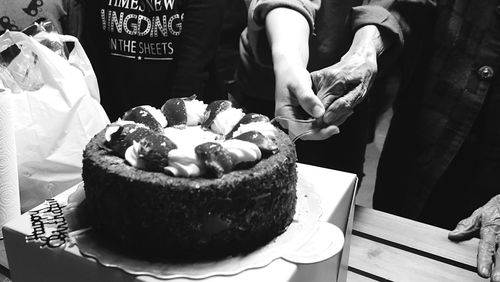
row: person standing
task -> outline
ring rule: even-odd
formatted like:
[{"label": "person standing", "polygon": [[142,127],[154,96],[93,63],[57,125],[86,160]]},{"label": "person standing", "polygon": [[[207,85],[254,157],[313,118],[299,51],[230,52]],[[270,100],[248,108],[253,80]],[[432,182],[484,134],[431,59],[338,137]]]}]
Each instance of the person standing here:
[{"label": "person standing", "polygon": [[374,199],[374,207],[389,212],[452,230],[458,220],[465,217],[500,191],[500,80],[497,74],[500,63],[500,18],[496,0],[481,1],[481,6],[471,1],[456,0],[452,1],[425,1],[401,3],[395,8],[404,22],[405,46],[402,54],[403,70],[401,87],[394,106],[394,114],[379,163]]},{"label": "person standing", "polygon": [[500,281],[500,257],[497,249],[500,230],[500,159],[500,78],[498,74],[500,63],[500,8],[497,0],[472,1],[462,0],[443,1],[411,1],[401,2],[392,10],[400,20],[405,36],[405,46],[402,53],[402,76],[401,87],[394,105],[394,114],[379,163],[373,204],[374,208],[451,230],[448,237],[456,242],[479,234],[481,238],[478,250],[478,273],[483,277],[491,277],[491,281]]},{"label": "person standing", "polygon": [[177,97],[185,97],[196,94],[199,99],[208,102],[226,97],[225,91],[216,76],[215,55],[217,49],[224,16],[225,0],[188,0],[142,1],[89,0],[85,2],[85,17],[83,35],[83,44],[95,69],[100,85],[102,103],[111,120],[115,120],[132,107],[143,105],[149,105],[160,108],[167,99]]},{"label": "person standing", "polygon": [[61,34],[69,34],[77,37],[81,34],[82,20],[82,7],[78,0],[2,0],[0,3],[0,35],[6,30],[15,31],[20,31],[37,21],[42,20],[48,20],[55,26],[57,31]]}]

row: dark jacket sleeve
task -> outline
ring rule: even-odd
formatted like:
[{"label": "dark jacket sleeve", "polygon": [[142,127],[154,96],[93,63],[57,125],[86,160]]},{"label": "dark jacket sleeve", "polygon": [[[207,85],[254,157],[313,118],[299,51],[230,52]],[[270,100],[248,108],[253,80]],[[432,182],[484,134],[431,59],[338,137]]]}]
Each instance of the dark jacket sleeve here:
[{"label": "dark jacket sleeve", "polygon": [[435,0],[397,0],[388,10],[398,23],[401,30],[401,34],[404,44],[400,56],[403,73],[403,78],[412,76],[415,66],[419,64],[421,59],[429,56],[428,52],[430,52],[429,47],[433,32],[433,27],[436,22],[437,5]]},{"label": "dark jacket sleeve", "polygon": [[396,59],[399,54],[404,43],[404,38],[402,28],[398,20],[393,13],[393,9],[396,4],[397,0],[368,0],[363,2],[363,6],[353,7],[351,27],[354,32],[360,28],[367,25],[373,25],[377,26],[388,47],[379,57],[378,60],[379,70],[383,71],[395,62]]},{"label": "dark jacket sleeve", "polygon": [[[214,60],[219,43],[220,35],[222,28],[226,0],[190,0],[185,2],[184,11],[184,17],[180,41],[176,48],[175,63],[176,64],[175,77],[170,89],[172,96],[179,97],[189,96],[193,94],[202,95],[209,80],[210,75],[215,71]],[[198,97],[201,99],[207,98],[211,101],[210,97]]]},{"label": "dark jacket sleeve", "polygon": [[354,31],[365,25],[371,24],[377,26],[385,38],[389,43],[389,47],[379,58],[379,68],[383,70],[389,65],[393,64],[396,58],[401,55],[402,49],[408,39],[413,38],[418,35],[421,26],[426,24],[426,19],[429,19],[429,10],[436,6],[435,0],[365,0],[362,6],[353,8],[352,19],[352,27]]}]

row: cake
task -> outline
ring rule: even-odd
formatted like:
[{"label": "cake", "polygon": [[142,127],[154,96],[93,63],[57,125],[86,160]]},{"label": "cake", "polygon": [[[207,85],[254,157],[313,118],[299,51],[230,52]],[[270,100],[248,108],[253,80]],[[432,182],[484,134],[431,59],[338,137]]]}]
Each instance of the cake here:
[{"label": "cake", "polygon": [[[266,117],[256,114],[245,114],[233,107],[229,101],[219,101],[194,109],[192,104],[200,104],[195,97],[179,99],[170,99],[161,109],[162,116],[152,107],[135,108],[124,114],[123,119],[128,120],[113,123],[93,137],[84,150],[82,176],[92,225],[99,235],[115,246],[141,256],[177,259],[211,259],[246,253],[266,244],[283,232],[292,221],[295,212],[297,175],[296,168],[296,154],[294,144],[285,133],[273,126]],[[184,133],[188,138],[175,140]],[[208,137],[197,145],[194,141]],[[252,130],[252,123],[257,126]]]}]

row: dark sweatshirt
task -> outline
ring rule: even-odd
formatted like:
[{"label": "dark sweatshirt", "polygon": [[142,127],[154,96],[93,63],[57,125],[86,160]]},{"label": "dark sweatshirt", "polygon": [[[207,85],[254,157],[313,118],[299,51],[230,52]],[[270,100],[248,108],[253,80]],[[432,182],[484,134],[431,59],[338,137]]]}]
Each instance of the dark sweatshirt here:
[{"label": "dark sweatshirt", "polygon": [[214,57],[218,45],[224,12],[224,0],[93,0],[86,1],[83,43],[96,72],[100,86],[102,103],[111,120],[115,120],[130,108],[140,105],[149,105],[160,108],[167,99],[174,97],[183,97],[195,94],[206,102],[222,98],[223,92],[215,75]]}]

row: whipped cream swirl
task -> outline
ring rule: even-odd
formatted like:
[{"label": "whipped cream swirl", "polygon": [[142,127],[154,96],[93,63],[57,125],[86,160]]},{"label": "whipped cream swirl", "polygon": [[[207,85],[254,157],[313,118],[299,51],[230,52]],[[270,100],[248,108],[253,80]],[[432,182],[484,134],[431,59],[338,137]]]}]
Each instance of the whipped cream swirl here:
[{"label": "whipped cream swirl", "polygon": [[156,121],[158,121],[162,128],[166,127],[167,125],[167,120],[161,111],[161,110],[158,109],[149,105],[143,105],[141,107],[151,114]]},{"label": "whipped cream swirl", "polygon": [[207,107],[207,104],[206,104],[199,100],[195,99],[191,100],[185,100],[184,102],[186,110],[187,121],[186,125],[189,126],[194,126],[198,125],[202,123],[204,118],[204,114]]},{"label": "whipped cream swirl", "polygon": [[230,139],[223,142],[222,146],[230,153],[231,157],[236,164],[248,162],[254,162],[260,160],[262,156],[261,152],[257,145],[250,142],[236,139]]},{"label": "whipped cream swirl", "polygon": [[225,136],[231,131],[241,118],[245,115],[241,109],[235,108],[230,108],[217,114],[211,126],[211,130],[217,133]]},{"label": "whipped cream swirl", "polygon": [[273,139],[276,138],[276,129],[271,123],[267,122],[260,121],[258,122],[253,122],[246,124],[241,124],[237,130],[233,133],[234,138],[235,137],[249,131],[256,131],[261,133],[266,137]]},{"label": "whipped cream swirl", "polygon": [[168,155],[169,161],[168,166],[164,168],[165,172],[172,174],[173,176],[190,177],[195,177],[204,174],[204,167],[202,163],[198,159],[194,150],[179,149],[175,149],[170,151]]},{"label": "whipped cream swirl", "polygon": [[141,146],[139,142],[133,141],[133,145],[128,148],[125,152],[125,160],[132,166],[139,169],[143,170],[146,168],[146,164],[145,160],[141,159],[139,156],[139,152],[141,148]]}]

